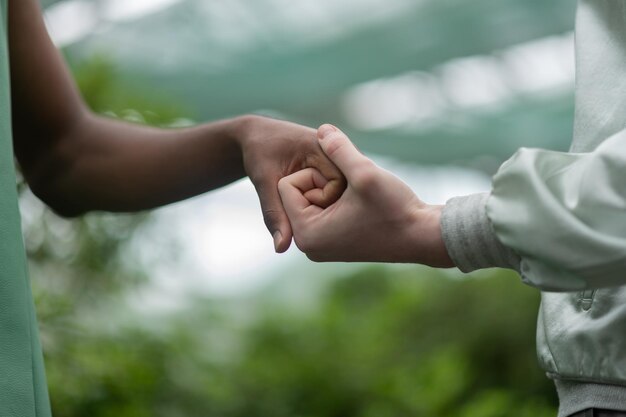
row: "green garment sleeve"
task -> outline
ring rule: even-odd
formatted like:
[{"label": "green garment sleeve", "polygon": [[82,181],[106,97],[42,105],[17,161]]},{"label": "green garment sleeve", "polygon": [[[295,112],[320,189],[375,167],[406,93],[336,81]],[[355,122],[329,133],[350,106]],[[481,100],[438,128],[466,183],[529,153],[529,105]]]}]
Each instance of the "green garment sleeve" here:
[{"label": "green garment sleeve", "polygon": [[[626,173],[626,131],[622,131],[608,139],[591,153],[566,153],[535,149],[520,149],[513,157],[503,164],[493,179],[493,191],[477,203],[478,195],[449,200],[442,216],[442,230],[448,252],[460,269],[467,271],[494,266],[501,266],[517,269],[525,283],[547,291],[573,291],[626,284]],[[485,261],[495,259],[498,252],[499,263]]]}]

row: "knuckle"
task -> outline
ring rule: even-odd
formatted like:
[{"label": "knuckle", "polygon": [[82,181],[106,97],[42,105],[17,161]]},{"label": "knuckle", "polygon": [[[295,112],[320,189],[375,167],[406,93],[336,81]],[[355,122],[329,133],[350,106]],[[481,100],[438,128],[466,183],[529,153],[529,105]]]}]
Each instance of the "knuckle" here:
[{"label": "knuckle", "polygon": [[283,193],[283,192],[287,191],[290,185],[289,181],[287,177],[283,177],[278,181],[277,185],[279,192]]},{"label": "knuckle", "polygon": [[346,146],[346,142],[337,138],[330,137],[326,139],[328,141],[326,147],[326,154],[331,158],[338,153],[340,153],[342,149]]}]

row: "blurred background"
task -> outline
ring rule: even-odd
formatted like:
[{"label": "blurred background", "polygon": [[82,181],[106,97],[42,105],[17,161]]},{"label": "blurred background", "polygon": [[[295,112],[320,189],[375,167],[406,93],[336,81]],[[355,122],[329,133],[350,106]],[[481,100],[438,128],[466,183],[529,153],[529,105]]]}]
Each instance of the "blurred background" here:
[{"label": "blurred background", "polygon": [[[415,266],[312,264],[294,248],[284,255],[274,255],[252,185],[246,179],[219,191],[148,213],[132,215],[90,214],[76,221],[57,218],[20,183],[24,231],[41,328],[54,414],[58,417],[100,417],[399,416],[555,416],[553,387],[536,365],[534,343],[539,292],[525,286],[509,271],[489,270],[467,276]],[[411,185],[428,203],[442,203],[452,196],[489,190],[491,174],[520,146],[566,150],[570,141],[573,115],[573,1],[509,0],[227,0],[43,0],[48,28],[65,55],[87,102],[96,112],[144,124],[175,128],[253,111],[314,126],[331,121],[346,130],[363,151]]]}]

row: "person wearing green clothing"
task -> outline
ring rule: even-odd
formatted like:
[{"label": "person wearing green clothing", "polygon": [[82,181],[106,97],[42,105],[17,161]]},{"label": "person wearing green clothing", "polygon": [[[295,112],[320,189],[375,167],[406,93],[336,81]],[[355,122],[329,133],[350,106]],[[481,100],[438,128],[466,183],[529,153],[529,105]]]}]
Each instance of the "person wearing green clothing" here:
[{"label": "person wearing green clothing", "polygon": [[148,209],[180,200],[217,188],[248,175],[258,191],[266,224],[273,237],[277,253],[285,251],[291,240],[291,229],[278,195],[277,181],[286,175],[306,167],[314,167],[332,179],[316,203],[325,206],[335,201],[345,187],[345,179],[319,148],[313,129],[282,121],[247,115],[185,129],[156,129],[133,125],[97,116],[88,111],[58,52],[49,39],[37,0],[0,0],[0,384],[0,417],[47,417],[51,415],[35,312],[28,280],[18,207],[14,161],[16,155],[24,176],[34,193],[61,215],[74,216],[93,210],[125,212]]},{"label": "person wearing green clothing", "polygon": [[453,198],[442,207],[425,204],[405,184],[360,153],[340,130],[330,125],[321,126],[318,133],[321,146],[348,179],[348,188],[337,202],[325,209],[315,204],[328,180],[314,168],[307,168],[280,181],[279,190],[292,226],[296,243],[313,261],[335,261],[413,262],[439,267],[457,267],[466,272],[489,267],[504,267],[518,271],[524,282],[541,290],[542,302],[538,319],[537,346],[540,363],[555,384],[559,397],[559,416],[626,416],[626,2],[613,0],[579,0],[576,27],[576,103],[574,135],[570,152],[564,153],[538,149],[522,149],[501,166],[494,178],[491,193]]}]

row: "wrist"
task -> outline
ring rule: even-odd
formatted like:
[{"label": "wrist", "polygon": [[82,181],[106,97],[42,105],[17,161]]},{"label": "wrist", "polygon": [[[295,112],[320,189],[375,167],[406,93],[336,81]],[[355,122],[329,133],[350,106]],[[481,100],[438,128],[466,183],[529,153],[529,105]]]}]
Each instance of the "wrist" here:
[{"label": "wrist", "polygon": [[411,263],[417,263],[439,268],[450,268],[455,266],[449,255],[443,239],[441,225],[441,217],[444,205],[427,205],[422,203],[414,210],[412,218],[411,224],[407,229],[409,232],[409,245],[411,249]]},{"label": "wrist", "polygon": [[235,117],[229,120],[230,124],[229,131],[230,138],[236,143],[240,150],[244,150],[249,141],[253,136],[254,132],[258,131],[259,125],[264,118],[261,116],[250,114]]}]

